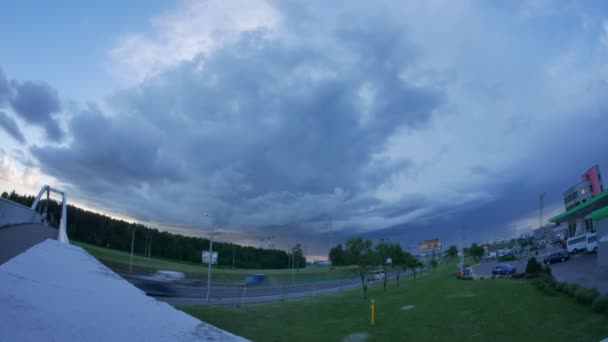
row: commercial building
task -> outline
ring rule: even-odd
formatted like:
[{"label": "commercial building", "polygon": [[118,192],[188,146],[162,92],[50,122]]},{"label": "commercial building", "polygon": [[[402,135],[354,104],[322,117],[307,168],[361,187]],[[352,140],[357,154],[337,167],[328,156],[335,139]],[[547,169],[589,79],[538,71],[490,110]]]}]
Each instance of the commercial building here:
[{"label": "commercial building", "polygon": [[[598,217],[604,219],[603,215],[595,214],[596,219],[594,220],[594,213],[608,211],[608,190],[604,191],[599,167],[595,165],[583,174],[581,182],[573,186],[564,193],[564,200],[565,212],[550,219],[549,221],[557,225],[556,229],[561,229],[565,231],[566,239],[585,235],[588,233],[597,233],[596,223]],[[602,263],[604,259],[608,264],[608,259],[602,255],[608,254],[608,243],[604,244],[598,243],[598,263]],[[598,234],[597,239],[600,241],[608,239],[602,235],[605,231],[602,229]],[[605,233],[608,234],[608,228]]]}]

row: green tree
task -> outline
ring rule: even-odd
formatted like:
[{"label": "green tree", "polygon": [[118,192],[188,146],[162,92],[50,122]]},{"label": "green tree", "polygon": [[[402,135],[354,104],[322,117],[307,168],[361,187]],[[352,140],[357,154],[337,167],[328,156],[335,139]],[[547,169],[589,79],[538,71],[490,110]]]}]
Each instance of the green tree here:
[{"label": "green tree", "polygon": [[5,190],[3,193],[2,191],[1,197],[7,199],[9,195]]},{"label": "green tree", "polygon": [[341,244],[338,244],[338,245],[330,249],[329,254],[329,258],[331,262],[332,266],[342,266],[347,264],[346,255],[345,257],[345,252]]},{"label": "green tree", "polygon": [[393,249],[392,256],[393,266],[396,272],[397,287],[400,283],[400,274],[402,270],[406,272],[408,265],[408,260],[412,257],[410,253],[404,251],[399,244],[395,244]]},{"label": "green tree", "polygon": [[435,272],[438,264],[437,260],[433,258],[430,262],[430,266],[432,267],[434,272]]},{"label": "green tree", "polygon": [[416,279],[416,275],[418,270],[422,267],[423,267],[423,263],[419,260],[412,256],[408,261],[408,267],[412,270],[414,278],[415,279]]},{"label": "green tree", "polygon": [[[209,240],[169,233],[145,226],[140,224],[130,223],[76,207],[68,204],[67,208],[68,226],[68,235],[72,240],[85,242],[99,246],[107,247],[128,252],[130,251],[132,229],[135,229],[135,254],[152,256],[196,263],[201,263],[201,251],[208,249]],[[216,242],[212,245],[219,254],[219,266],[232,266],[234,250],[235,267],[242,268],[261,268],[276,269],[288,267],[287,259],[289,254],[285,251],[236,245],[231,243]],[[48,213],[55,218],[50,225],[57,227],[61,213],[61,208],[59,203],[51,199],[50,201],[42,200],[39,209],[43,204],[48,205]],[[24,196],[13,191],[6,194],[6,198],[12,201],[30,207],[34,201],[34,196]],[[300,245],[299,251],[296,255],[296,267],[305,267],[306,261],[302,253]]]},{"label": "green tree", "polygon": [[378,264],[377,256],[372,246],[372,241],[368,240],[364,240],[360,237],[350,238],[346,243],[346,252],[348,259],[358,266],[358,272],[361,280],[364,298],[367,298],[368,278],[368,273],[372,267]]},{"label": "green tree", "polygon": [[470,248],[469,251],[469,255],[473,257],[476,260],[474,261],[479,261],[482,256],[483,256],[485,252],[484,248],[480,246],[475,243],[473,243]]},{"label": "green tree", "polygon": [[453,260],[458,254],[458,250],[456,246],[455,245],[451,245],[448,249],[447,251],[447,255],[450,260]]},{"label": "green tree", "polygon": [[[382,265],[383,272],[384,276],[384,281],[383,283],[384,291],[386,291],[387,281],[387,270],[389,266],[387,262],[389,258],[392,259],[396,253],[397,248],[401,251],[401,247],[396,243],[392,243],[387,239],[381,239],[377,245],[376,243],[375,250],[379,261]],[[394,262],[393,260],[390,261]]]},{"label": "green tree", "polygon": [[306,267],[306,259],[304,256],[302,246],[300,243],[297,243],[292,249],[291,251],[293,259],[292,258],[293,266],[293,267],[297,269]]}]

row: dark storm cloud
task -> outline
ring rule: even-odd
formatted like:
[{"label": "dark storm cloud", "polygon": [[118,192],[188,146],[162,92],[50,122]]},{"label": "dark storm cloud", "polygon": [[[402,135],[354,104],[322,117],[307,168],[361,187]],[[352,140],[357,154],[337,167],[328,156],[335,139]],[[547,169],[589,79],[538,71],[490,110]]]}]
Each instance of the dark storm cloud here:
[{"label": "dark storm cloud", "polygon": [[[606,136],[605,64],[576,51],[563,55],[575,45],[568,37],[551,41],[551,48],[529,42],[546,42],[547,29],[539,33],[535,19],[518,17],[517,12],[499,13],[483,4],[423,3],[332,3],[311,1],[304,3],[274,2],[282,17],[278,32],[251,31],[226,44],[153,74],[141,84],[114,94],[107,102],[108,112],[93,107],[75,113],[69,125],[70,143],[60,147],[35,146],[30,149],[43,171],[71,185],[91,205],[139,219],[181,227],[214,227],[255,236],[280,235],[285,244],[309,237],[325,248],[354,234],[402,241],[407,248],[416,248],[418,241],[438,237],[449,243],[479,241],[512,235],[516,228],[536,222],[538,194],[547,191],[546,207],[559,207],[563,190],[578,181],[581,173],[593,164],[608,165],[603,152],[608,144]],[[155,39],[144,39],[143,59],[135,55],[132,61],[145,61]],[[590,41],[598,41],[590,29],[574,31]],[[557,17],[549,19],[556,28],[564,23]]]},{"label": "dark storm cloud", "polygon": [[[485,189],[496,196],[494,201],[483,203],[473,203],[455,208],[442,208],[436,211],[435,217],[425,222],[407,223],[371,232],[365,235],[373,239],[388,237],[412,248],[416,248],[419,241],[439,237],[447,244],[451,244],[468,246],[473,242],[492,241],[496,239],[514,237],[523,232],[527,232],[539,226],[539,195],[545,192],[543,221],[546,223],[552,214],[550,210],[564,211],[562,192],[581,181],[582,174],[592,166],[598,164],[602,172],[607,172],[608,158],[604,152],[608,144],[608,137],[603,133],[608,126],[601,116],[586,116],[578,118],[576,128],[588,132],[586,139],[575,141],[570,139],[566,144],[562,138],[573,130],[568,126],[563,132],[555,132],[554,140],[541,149],[532,153],[516,175],[490,173],[493,181]],[[490,174],[484,167],[475,167],[474,174],[486,175]]]},{"label": "dark storm cloud", "polygon": [[25,144],[26,142],[25,138],[23,134],[19,128],[15,119],[9,116],[4,112],[0,111],[0,126],[10,135],[17,141],[21,143],[21,144]]},{"label": "dark storm cloud", "polygon": [[[44,82],[23,81],[9,80],[0,67],[0,109],[4,107],[10,108],[27,123],[39,126],[43,128],[48,139],[55,142],[61,141],[65,134],[61,128],[55,116],[61,111],[61,105],[59,97],[56,90]],[[3,114],[2,126],[12,136],[21,143],[26,143],[15,120]]]},{"label": "dark storm cloud", "polygon": [[436,90],[412,86],[400,78],[400,71],[417,58],[408,43],[393,25],[366,20],[332,32],[333,47],[317,46],[313,40],[295,46],[279,38],[270,40],[262,38],[262,32],[247,33],[236,45],[226,47],[209,56],[201,56],[139,86],[116,94],[111,101],[117,113],[107,116],[94,109],[75,116],[69,126],[73,139],[68,147],[32,147],[31,152],[39,160],[44,172],[69,182],[92,195],[102,190],[113,203],[125,187],[136,190],[128,199],[135,208],[127,214],[145,215],[158,199],[147,191],[163,193],[166,201],[176,205],[155,213],[159,220],[195,224],[201,218],[177,207],[200,208],[210,211],[215,222],[227,225],[249,225],[253,228],[290,225],[294,229],[305,229],[306,223],[321,225],[332,217],[348,216],[348,211],[375,201],[362,195],[367,186],[360,182],[378,183],[382,172],[391,172],[397,167],[407,167],[406,163],[381,166],[373,174],[366,168],[373,154],[379,152],[389,136],[402,127],[419,125],[427,121],[431,113],[442,101],[442,94]]},{"label": "dark storm cloud", "polygon": [[8,79],[6,77],[3,72],[2,68],[0,68],[0,106],[3,106],[8,100],[10,96],[10,87]]},{"label": "dark storm cloud", "polygon": [[52,116],[61,110],[60,100],[56,91],[46,83],[42,82],[24,81],[26,82],[12,81],[11,84],[13,94],[10,99],[10,103],[17,114],[24,119],[27,123],[38,125],[44,128],[47,138],[53,141],[59,141],[63,139],[64,134],[55,118]]}]

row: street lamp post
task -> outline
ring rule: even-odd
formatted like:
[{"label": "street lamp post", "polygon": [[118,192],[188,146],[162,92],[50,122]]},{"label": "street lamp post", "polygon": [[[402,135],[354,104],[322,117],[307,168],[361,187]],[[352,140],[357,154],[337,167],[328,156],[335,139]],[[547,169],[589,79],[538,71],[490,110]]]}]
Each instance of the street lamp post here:
[{"label": "street lamp post", "polygon": [[133,228],[132,233],[131,249],[130,262],[130,273],[132,273],[133,259],[134,248],[134,244],[135,228]]},{"label": "street lamp post", "polygon": [[547,193],[542,193],[539,198],[539,227],[540,229],[543,225],[543,217],[544,197],[546,194]]},{"label": "street lamp post", "polygon": [[207,291],[206,299],[208,303],[210,299],[211,278],[211,274],[212,256],[212,254],[213,236],[214,230],[212,226],[211,231],[211,233],[209,246],[208,267]]}]

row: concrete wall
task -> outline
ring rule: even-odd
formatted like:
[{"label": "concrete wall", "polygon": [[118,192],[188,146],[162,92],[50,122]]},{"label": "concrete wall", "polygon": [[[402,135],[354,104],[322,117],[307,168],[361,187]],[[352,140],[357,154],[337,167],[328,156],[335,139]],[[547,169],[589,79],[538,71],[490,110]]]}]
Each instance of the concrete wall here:
[{"label": "concrete wall", "polygon": [[30,223],[40,223],[42,220],[42,216],[30,208],[21,205],[6,199],[0,197],[0,227],[3,226],[19,224]]},{"label": "concrete wall", "polygon": [[608,219],[603,219],[595,222],[595,224],[597,231],[598,250],[597,255],[597,262],[599,266],[608,266]]}]

